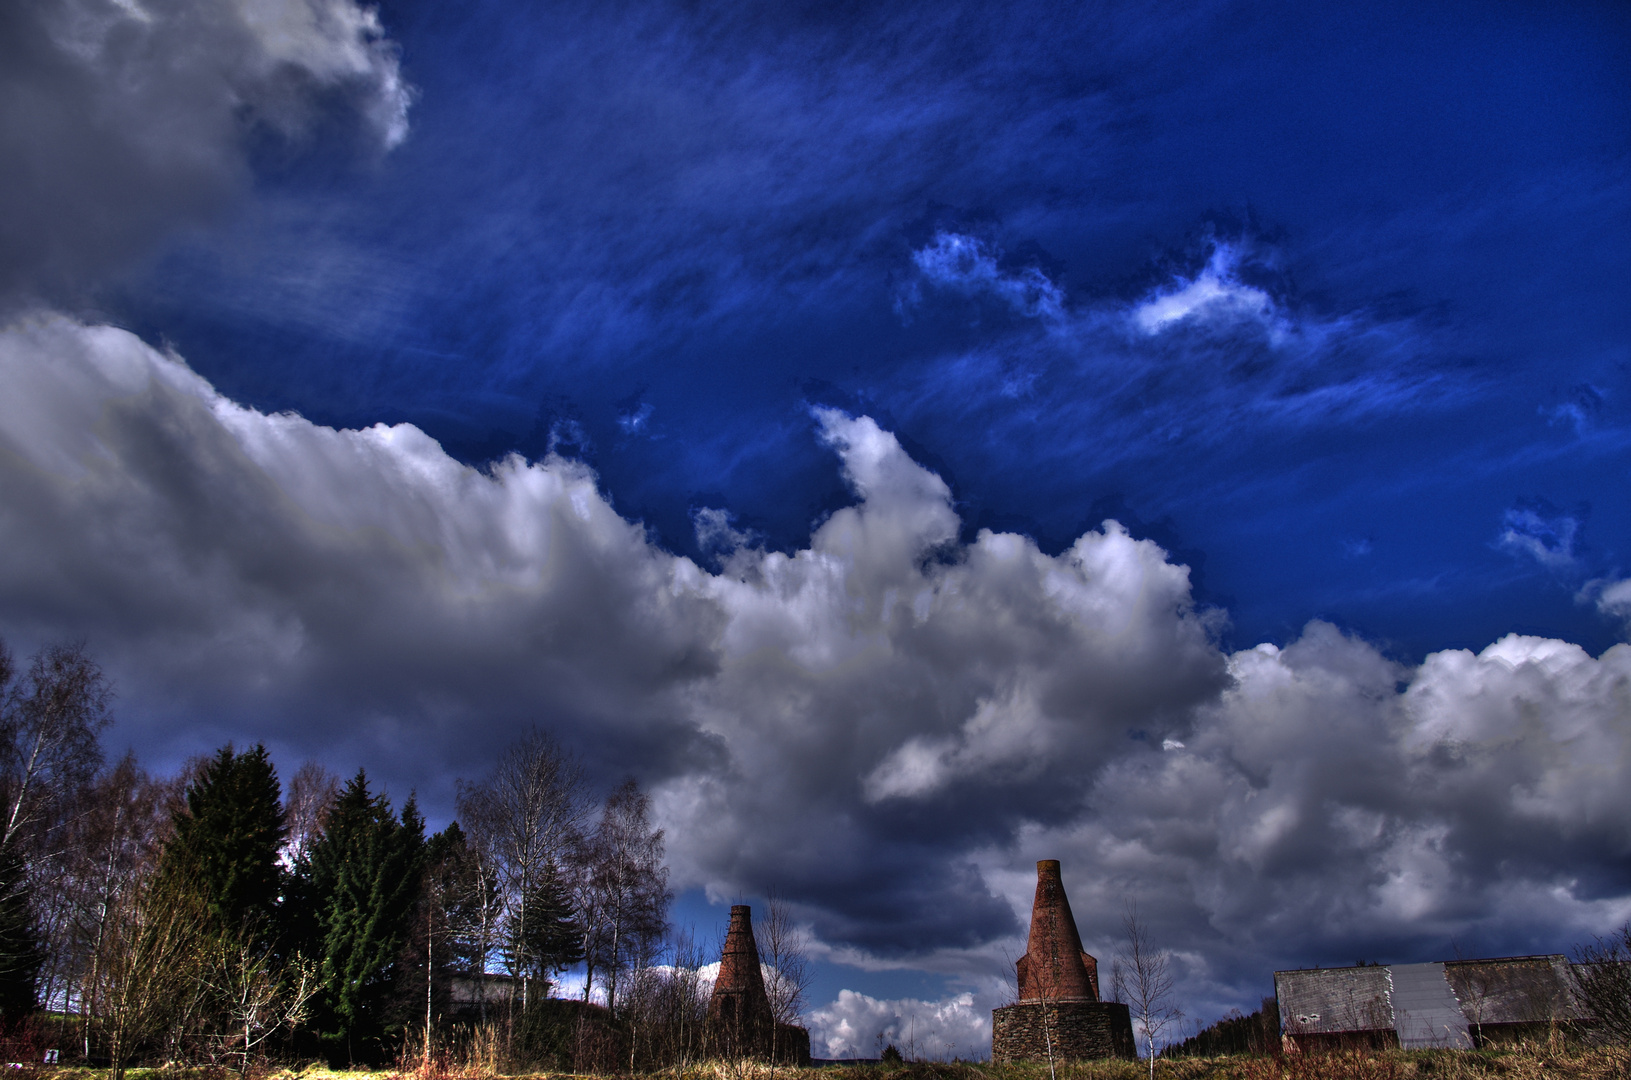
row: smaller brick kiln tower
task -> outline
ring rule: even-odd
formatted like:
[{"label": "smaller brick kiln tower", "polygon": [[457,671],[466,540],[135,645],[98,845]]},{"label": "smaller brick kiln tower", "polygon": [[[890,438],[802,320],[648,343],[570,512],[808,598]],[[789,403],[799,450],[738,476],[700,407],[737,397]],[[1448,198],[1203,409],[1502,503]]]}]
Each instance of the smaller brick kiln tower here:
[{"label": "smaller brick kiln tower", "polygon": [[1059,861],[1045,859],[1037,864],[1038,878],[1026,954],[1017,961],[1018,1003],[993,1011],[993,1060],[998,1064],[1029,1060],[1083,1060],[1116,1057],[1137,1057],[1127,1005],[1100,1001],[1096,959],[1082,950],[1080,938],[1061,879]]},{"label": "smaller brick kiln tower", "polygon": [[806,1028],[775,1021],[765,984],[753,930],[750,905],[733,905],[720,965],[709,1004],[704,1029],[708,1055],[728,1059],[773,1060],[806,1066],[810,1061],[809,1038]]}]

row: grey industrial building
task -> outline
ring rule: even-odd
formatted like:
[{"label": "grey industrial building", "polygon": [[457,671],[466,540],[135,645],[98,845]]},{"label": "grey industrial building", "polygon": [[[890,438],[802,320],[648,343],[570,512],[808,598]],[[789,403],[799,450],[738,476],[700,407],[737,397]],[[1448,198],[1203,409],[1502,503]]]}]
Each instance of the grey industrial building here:
[{"label": "grey industrial building", "polygon": [[1560,954],[1442,962],[1276,971],[1274,980],[1287,1050],[1318,1050],[1350,1045],[1463,1048],[1521,1038],[1544,1037],[1562,1023],[1576,1023],[1587,1019],[1574,994],[1569,961]]}]

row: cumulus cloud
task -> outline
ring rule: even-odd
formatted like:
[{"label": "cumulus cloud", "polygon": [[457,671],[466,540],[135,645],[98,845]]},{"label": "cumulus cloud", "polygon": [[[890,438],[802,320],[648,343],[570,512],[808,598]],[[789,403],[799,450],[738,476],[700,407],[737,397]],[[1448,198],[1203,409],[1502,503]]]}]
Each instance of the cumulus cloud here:
[{"label": "cumulus cloud", "polygon": [[331,117],[355,117],[374,144],[387,150],[406,137],[411,94],[375,10],[346,0],[55,0],[7,5],[0,12],[0,154],[9,164],[0,174],[0,229],[7,238],[0,260],[0,296],[25,290],[69,290],[135,254],[175,226],[200,221],[243,187],[248,176],[247,140],[258,128],[297,141]]},{"label": "cumulus cloud", "polygon": [[1631,632],[1631,580],[1592,579],[1585,584],[1576,595],[1576,602],[1593,606],[1604,616],[1624,624],[1627,630]]},{"label": "cumulus cloud", "polygon": [[933,1002],[910,998],[883,1000],[851,990],[842,990],[834,1001],[811,1012],[809,1019],[813,1056],[832,1058],[877,1057],[885,1046],[893,1045],[912,1059],[983,1059],[989,1053],[991,1032],[990,1003],[976,1003],[976,995],[966,992]]},{"label": "cumulus cloud", "polygon": [[41,314],[0,331],[0,545],[0,630],[17,647],[82,635],[119,681],[121,737],[163,761],[231,739],[265,739],[286,761],[315,753],[370,772],[446,811],[452,775],[474,775],[526,723],[546,724],[609,779],[633,770],[648,783],[667,833],[675,884],[723,899],[777,887],[816,934],[822,955],[864,966],[916,966],[951,978],[953,996],[934,1004],[841,997],[814,1019],[831,1054],[869,1051],[879,1029],[957,1054],[975,1051],[991,985],[1021,944],[1038,858],[1060,858],[1089,951],[1113,957],[1125,903],[1134,899],[1179,961],[1192,1011],[1250,1003],[1275,965],[1442,953],[1452,936],[1474,948],[1552,949],[1631,916],[1630,645],[1593,657],[1565,642],[1510,635],[1480,652],[1439,651],[1412,668],[1327,624],[1312,622],[1294,642],[1227,653],[1216,643],[1222,615],[1195,606],[1186,567],[1111,520],[1052,555],[1024,536],[984,529],[964,538],[950,488],[871,418],[818,409],[812,419],[855,495],[790,554],[748,546],[723,514],[698,515],[698,528],[721,528],[717,571],[665,551],[615,510],[585,465],[557,456],[467,468],[410,424],[343,431],[234,404],[183,364],[124,331]]}]

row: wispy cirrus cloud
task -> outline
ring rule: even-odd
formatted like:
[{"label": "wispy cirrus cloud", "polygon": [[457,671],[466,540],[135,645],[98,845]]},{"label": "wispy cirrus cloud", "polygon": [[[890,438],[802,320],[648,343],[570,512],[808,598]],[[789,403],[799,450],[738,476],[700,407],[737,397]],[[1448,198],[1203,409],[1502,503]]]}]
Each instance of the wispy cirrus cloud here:
[{"label": "wispy cirrus cloud", "polygon": [[[1002,252],[977,237],[955,232],[939,231],[931,243],[912,252],[912,262],[926,283],[970,295],[988,293],[997,297],[1022,316],[1056,321],[1064,316],[1064,294],[1040,269],[1030,266],[1005,268],[999,264]],[[897,300],[897,308],[916,299],[915,291]]]},{"label": "wispy cirrus cloud", "polygon": [[1583,522],[1581,513],[1561,511],[1540,499],[1512,507],[1503,513],[1497,546],[1512,553],[1530,558],[1543,567],[1556,572],[1568,571],[1578,567],[1577,546]]},{"label": "wispy cirrus cloud", "polygon": [[1215,243],[1205,266],[1191,278],[1179,278],[1173,284],[1156,290],[1133,306],[1130,312],[1131,323],[1146,334],[1155,335],[1186,321],[1201,323],[1225,323],[1241,320],[1254,321],[1268,332],[1273,342],[1287,331],[1286,321],[1272,297],[1264,291],[1241,282],[1236,273],[1241,254],[1233,244],[1221,241]]}]

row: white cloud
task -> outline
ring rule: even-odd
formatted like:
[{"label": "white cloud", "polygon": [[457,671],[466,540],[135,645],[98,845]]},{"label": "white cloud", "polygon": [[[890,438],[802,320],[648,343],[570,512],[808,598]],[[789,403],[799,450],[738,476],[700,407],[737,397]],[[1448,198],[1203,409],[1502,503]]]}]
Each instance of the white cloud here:
[{"label": "white cloud", "polygon": [[961,993],[935,1002],[910,998],[882,1000],[845,988],[830,1004],[813,1010],[808,1018],[813,1056],[831,1058],[876,1058],[885,1046],[893,1045],[910,1059],[983,1059],[989,1056],[991,1031],[990,1004],[977,1005],[974,993]]},{"label": "white cloud", "polygon": [[[302,69],[323,85],[354,81],[367,89],[363,111],[387,149],[400,144],[408,133],[408,112],[413,93],[402,79],[396,47],[386,37],[376,8],[360,6],[355,0],[238,0],[236,5],[251,36],[260,47],[261,78],[270,78],[278,68],[287,65]],[[293,117],[277,117],[287,124]]]},{"label": "white cloud", "polygon": [[1631,636],[1631,579],[1615,580],[1611,578],[1592,578],[1583,584],[1575,594],[1575,603],[1595,607],[1600,614],[1621,624],[1622,632]]},{"label": "white cloud", "polygon": [[1243,284],[1236,275],[1240,254],[1232,244],[1218,242],[1202,271],[1190,279],[1179,279],[1169,288],[1158,290],[1135,306],[1130,313],[1134,325],[1145,334],[1156,335],[1185,321],[1214,322],[1255,321],[1277,336],[1286,332],[1286,324],[1272,298],[1263,290]]},{"label": "white cloud", "polygon": [[[660,549],[613,509],[586,466],[560,457],[466,468],[411,424],[344,432],[231,403],[182,363],[123,331],[40,315],[0,330],[0,631],[22,652],[49,638],[84,637],[120,684],[118,739],[165,763],[226,741],[263,738],[286,760],[322,753],[338,768],[359,765],[445,810],[452,776],[477,774],[523,724],[545,722],[609,777],[633,771],[647,780],[668,833],[675,884],[727,897],[778,886],[809,920],[827,957],[878,967],[926,966],[969,987],[987,985],[1019,946],[1038,858],[1060,858],[1089,951],[1111,957],[1125,901],[1135,898],[1165,943],[1206,961],[1184,965],[1191,999],[1247,1003],[1275,962],[1346,962],[1375,942],[1431,947],[1468,932],[1555,949],[1624,915],[1631,842],[1631,726],[1625,721],[1631,645],[1593,657],[1567,642],[1509,635],[1480,652],[1440,651],[1413,669],[1320,622],[1286,645],[1221,652],[1215,614],[1195,609],[1186,568],[1110,521],[1051,556],[1026,537],[984,530],[963,541],[950,489],[871,419],[822,410],[816,418],[856,496],[790,554],[730,543],[718,573]],[[913,1010],[856,995],[822,1010],[822,1039],[872,1053],[875,1020]],[[916,1005],[918,1021],[961,1054],[983,1012],[956,999]],[[1602,589],[1599,602],[1612,614],[1631,604],[1621,583]]]},{"label": "white cloud", "polygon": [[0,158],[14,164],[0,172],[0,225],[8,239],[0,258],[0,295],[45,289],[70,291],[136,255],[176,227],[206,219],[248,187],[247,133],[259,126],[295,143],[305,139],[326,120],[360,120],[365,142],[387,150],[406,138],[412,91],[403,80],[396,46],[386,36],[375,9],[345,0],[52,0],[43,3],[8,5],[0,16],[0,33],[15,45],[0,73],[0,99],[28,104],[0,111]]}]

